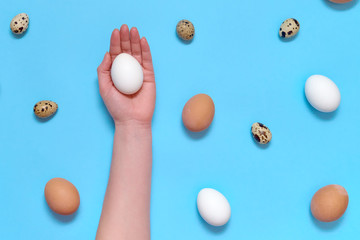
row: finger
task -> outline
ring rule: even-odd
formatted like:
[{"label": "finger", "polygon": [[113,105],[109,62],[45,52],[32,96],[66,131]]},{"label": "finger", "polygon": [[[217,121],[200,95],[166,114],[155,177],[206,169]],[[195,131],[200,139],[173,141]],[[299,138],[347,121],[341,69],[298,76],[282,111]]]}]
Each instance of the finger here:
[{"label": "finger", "polygon": [[110,45],[110,52],[109,50],[112,60],[116,59],[114,58],[121,53],[120,36],[120,31],[118,29],[114,29],[111,36]]},{"label": "finger", "polygon": [[141,49],[140,41],[140,37],[138,31],[134,26],[130,31],[130,38],[131,46],[132,56],[136,58],[139,62],[141,64],[142,64]]},{"label": "finger", "polygon": [[144,37],[140,40],[142,55],[142,64],[145,70],[153,71],[153,67],[152,58],[150,50],[150,48],[147,41],[145,37]]},{"label": "finger", "polygon": [[102,62],[99,66],[97,70],[98,74],[98,78],[100,94],[103,95],[106,91],[107,90],[109,85],[112,85],[110,71],[112,62],[111,57],[111,56],[107,51]]},{"label": "finger", "polygon": [[123,24],[120,29],[120,36],[121,50],[126,53],[131,54],[131,45],[130,40],[129,29],[127,25],[125,24]]}]

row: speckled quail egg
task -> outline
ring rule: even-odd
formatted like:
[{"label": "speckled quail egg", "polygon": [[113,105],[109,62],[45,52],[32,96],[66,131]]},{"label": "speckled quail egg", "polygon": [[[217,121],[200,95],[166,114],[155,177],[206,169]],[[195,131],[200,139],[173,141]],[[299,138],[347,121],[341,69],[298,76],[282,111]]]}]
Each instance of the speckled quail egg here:
[{"label": "speckled quail egg", "polygon": [[23,34],[27,29],[29,25],[29,19],[28,15],[24,13],[19,13],[21,14],[16,15],[12,20],[10,24],[11,31],[15,34]]},{"label": "speckled quail egg", "polygon": [[34,105],[34,112],[37,117],[42,118],[47,118],[55,114],[58,108],[58,106],[55,102],[47,100],[43,100],[45,101],[40,101]]},{"label": "speckled quail egg", "polygon": [[296,35],[298,32],[300,28],[300,24],[299,23],[296,19],[292,18],[289,18],[282,23],[280,27],[279,34],[281,38],[290,38]]},{"label": "speckled quail egg", "polygon": [[189,40],[193,39],[195,31],[194,25],[188,20],[182,20],[178,22],[176,29],[178,35],[181,39],[185,40]]},{"label": "speckled quail egg", "polygon": [[266,144],[270,142],[272,138],[272,134],[268,127],[267,128],[264,124],[257,122],[252,125],[251,130],[253,137],[255,140],[257,142],[261,144]]}]

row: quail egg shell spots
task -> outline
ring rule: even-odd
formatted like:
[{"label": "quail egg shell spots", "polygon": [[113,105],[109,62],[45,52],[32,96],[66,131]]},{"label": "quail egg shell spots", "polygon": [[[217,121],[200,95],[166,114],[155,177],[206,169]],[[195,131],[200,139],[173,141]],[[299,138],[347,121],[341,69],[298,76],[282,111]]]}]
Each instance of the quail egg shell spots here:
[{"label": "quail egg shell spots", "polygon": [[257,142],[261,144],[267,144],[271,141],[272,137],[272,133],[271,133],[270,129],[263,124],[258,122],[257,122],[252,125],[251,130],[253,137],[256,141]]},{"label": "quail egg shell spots", "polygon": [[142,86],[143,82],[143,71],[141,66],[137,60],[131,55],[124,53],[120,53],[115,59],[112,64],[111,73],[112,80],[115,86],[121,93],[126,94],[133,94],[140,90]]},{"label": "quail egg shell spots", "polygon": [[188,20],[182,20],[178,22],[176,29],[178,35],[181,39],[185,40],[189,40],[193,39],[195,33],[195,29],[193,24]]},{"label": "quail egg shell spots", "polygon": [[214,189],[210,188],[203,188],[199,193],[197,199],[197,205],[199,213],[204,220],[209,224],[215,226],[220,226],[225,225],[229,221],[231,214],[231,210],[230,205],[227,199],[221,193]]},{"label": "quail egg shell spots", "polygon": [[21,34],[25,33],[28,28],[29,24],[29,18],[27,14],[25,13],[21,13],[17,15],[12,19],[12,20],[10,24],[11,31],[15,34]]},{"label": "quail egg shell spots", "polygon": [[313,75],[307,79],[305,86],[305,94],[307,99],[312,106],[319,111],[324,112],[331,112],[335,111],[338,107],[340,103],[341,97],[340,92],[338,88],[335,83],[328,78],[324,76],[320,75]]},{"label": "quail egg shell spots", "polygon": [[279,34],[281,38],[289,38],[293,37],[298,33],[300,29],[300,25],[298,21],[297,20],[293,18],[289,18],[282,23],[280,27]]},{"label": "quail egg shell spots", "polygon": [[46,118],[50,117],[55,114],[58,108],[58,106],[55,102],[47,100],[43,100],[36,103],[33,109],[34,112],[37,117],[42,118]]}]

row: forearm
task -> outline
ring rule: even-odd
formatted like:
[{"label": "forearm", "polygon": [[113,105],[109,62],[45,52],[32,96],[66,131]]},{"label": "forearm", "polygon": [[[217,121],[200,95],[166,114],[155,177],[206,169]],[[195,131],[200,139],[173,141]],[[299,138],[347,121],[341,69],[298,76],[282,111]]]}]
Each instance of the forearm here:
[{"label": "forearm", "polygon": [[112,240],[116,239],[127,240],[150,240],[150,201],[151,179],[152,153],[152,145],[151,126],[146,126],[138,124],[126,124],[116,126],[113,149],[113,153],[110,174],[98,230],[96,240]]}]

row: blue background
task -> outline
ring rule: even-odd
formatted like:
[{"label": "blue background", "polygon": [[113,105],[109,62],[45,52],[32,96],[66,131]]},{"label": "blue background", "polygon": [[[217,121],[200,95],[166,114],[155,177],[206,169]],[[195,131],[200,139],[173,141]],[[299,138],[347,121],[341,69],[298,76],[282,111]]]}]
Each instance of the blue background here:
[{"label": "blue background", "polygon": [[[204,1],[88,0],[35,0],[0,1],[0,239],[94,239],[100,214],[110,166],[114,126],[98,92],[96,69],[108,49],[111,31],[124,23],[138,27],[140,34],[147,37],[152,50],[157,86],[157,100],[153,123],[153,151],[154,158],[151,211],[152,239],[160,240],[207,239],[292,240],[315,239],[357,239],[360,232],[359,126],[360,55],[359,40],[360,5],[356,2],[340,6],[321,0]],[[309,208],[312,195],[321,187],[329,184],[340,184],[348,190],[350,201],[346,214],[338,222],[323,224],[313,219]],[[311,74],[322,74],[333,80],[341,91],[342,101],[338,110],[332,114],[321,114],[310,107],[304,96],[304,82]],[[44,186],[52,177],[63,177],[72,182],[80,191],[81,203],[78,213],[69,217],[58,216],[50,211],[44,199]],[[196,203],[197,193],[204,187],[212,187],[225,194],[232,207],[231,220],[224,228],[209,227],[197,214]],[[210,128],[200,135],[186,132],[181,121],[182,108],[188,99],[197,93],[207,93],[213,98],[216,108],[215,118]],[[37,120],[33,113],[33,105],[44,98],[58,102],[59,109],[55,117],[45,122]],[[260,121],[270,128],[273,134],[273,141],[265,149],[254,143],[250,133],[252,122]],[[282,22],[289,17],[297,18],[301,26],[299,34],[291,41],[283,41],[278,36],[278,30]],[[21,11],[30,16],[30,26],[27,33],[21,38],[14,37],[9,28],[10,20]],[[191,20],[196,28],[195,38],[189,45],[177,39],[175,30],[177,22],[184,18]]]}]

